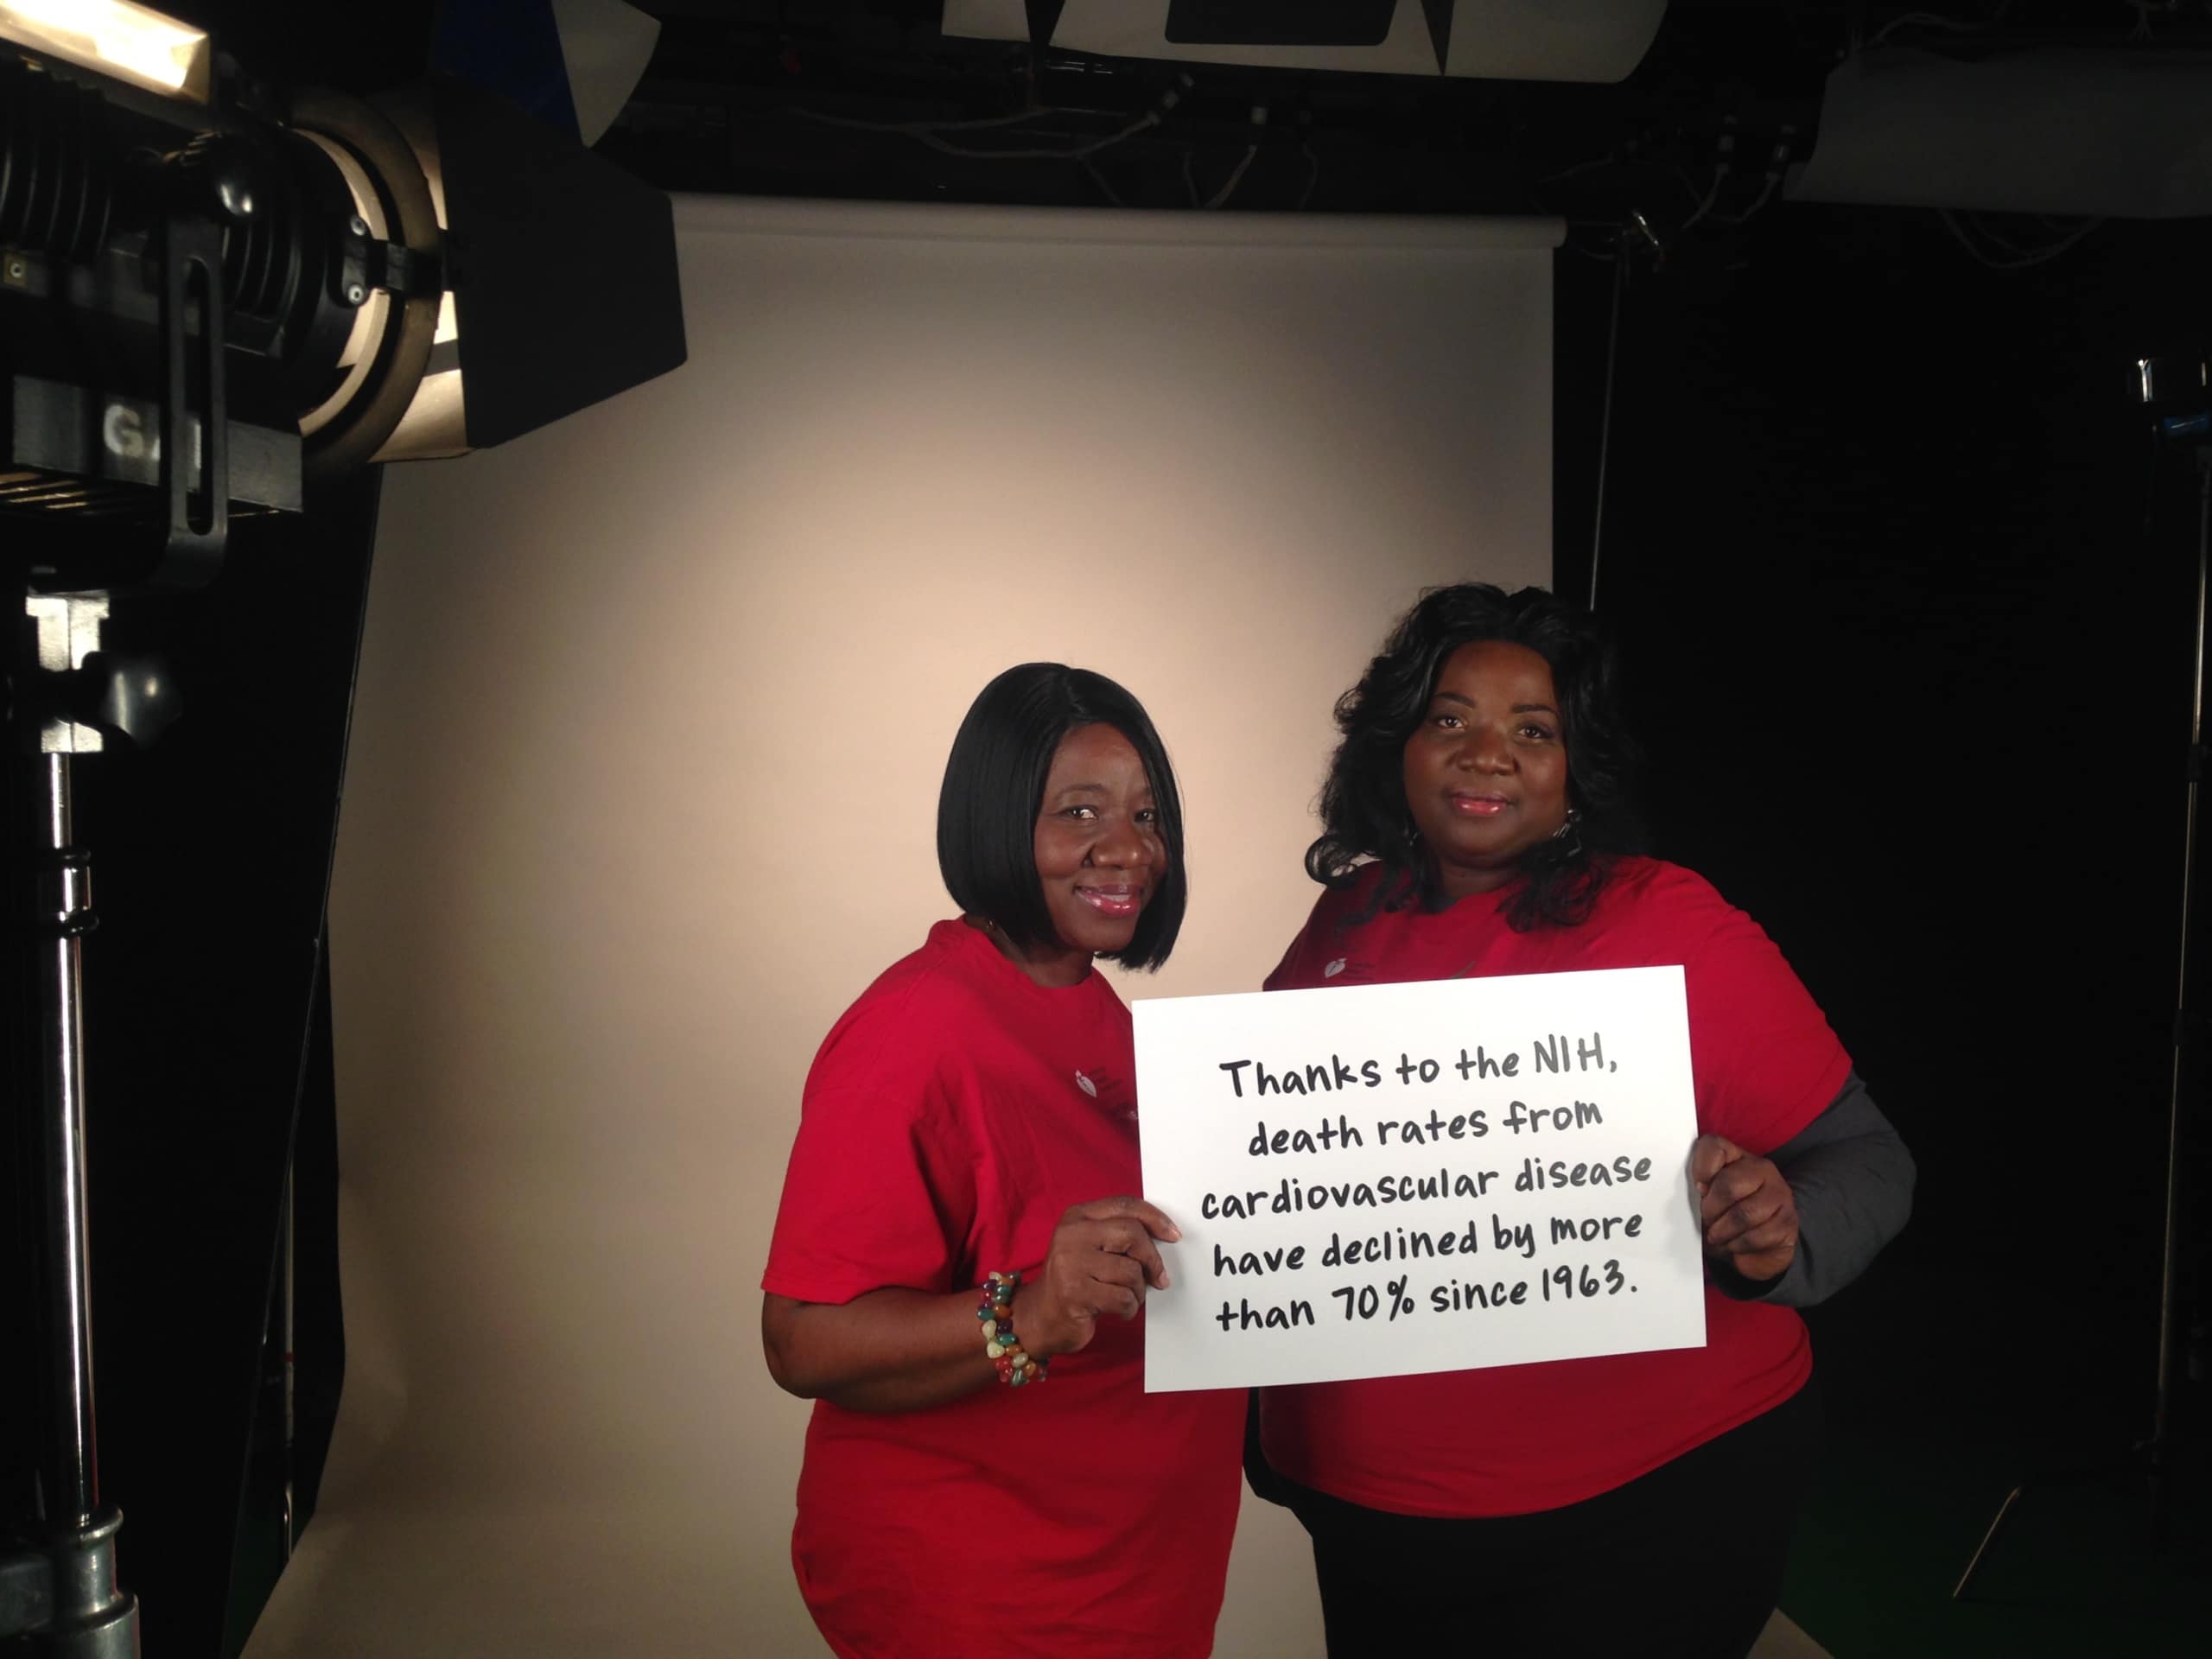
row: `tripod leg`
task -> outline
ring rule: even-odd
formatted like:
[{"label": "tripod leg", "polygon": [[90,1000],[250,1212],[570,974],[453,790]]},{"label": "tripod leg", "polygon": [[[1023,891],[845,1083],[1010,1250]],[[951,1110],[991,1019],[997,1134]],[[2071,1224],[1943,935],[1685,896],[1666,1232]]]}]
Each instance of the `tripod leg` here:
[{"label": "tripod leg", "polygon": [[2205,769],[2203,712],[2209,594],[2212,594],[2212,445],[2198,449],[2199,491],[2196,630],[2180,906],[2182,923],[2178,954],[2171,1077],[2167,1130],[2158,1354],[2153,1427],[2146,1446],[2152,1489],[2152,1525],[2154,1547],[2164,1547],[2170,1521],[2167,1496],[2174,1389],[2179,1364],[2177,1337],[2179,1317],[2179,1240],[2182,1229],[2184,1088],[2192,1034],[2189,1005],[2190,932],[2200,790]]},{"label": "tripod leg", "polygon": [[1954,1588],[1952,1594],[1953,1599],[1963,1599],[1979,1568],[1998,1540],[2014,1507],[2026,1489],[2027,1483],[2024,1482],[2012,1489],[1990,1524],[1986,1533]]}]

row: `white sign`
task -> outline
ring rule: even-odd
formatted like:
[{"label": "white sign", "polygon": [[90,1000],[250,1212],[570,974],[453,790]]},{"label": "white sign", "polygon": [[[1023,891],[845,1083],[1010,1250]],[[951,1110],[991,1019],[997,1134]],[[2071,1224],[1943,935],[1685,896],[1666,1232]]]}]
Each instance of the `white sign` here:
[{"label": "white sign", "polygon": [[1687,1160],[1697,1132],[1681,969],[1665,967],[1135,1001],[1134,1011],[1145,1194],[1181,1228],[1180,1243],[1161,1246],[1173,1286],[1146,1299],[1147,1389],[1156,1391],[1290,1383],[1440,1371],[1703,1344],[1705,1338],[1700,1233]]}]

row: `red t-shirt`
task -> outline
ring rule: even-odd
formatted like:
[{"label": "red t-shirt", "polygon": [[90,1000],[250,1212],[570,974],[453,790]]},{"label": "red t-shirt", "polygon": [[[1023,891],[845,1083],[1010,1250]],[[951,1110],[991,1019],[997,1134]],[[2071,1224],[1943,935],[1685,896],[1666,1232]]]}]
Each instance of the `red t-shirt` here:
[{"label": "red t-shirt", "polygon": [[[945,1406],[907,1414],[861,1414],[817,1402],[808,1433],[792,1544],[802,1595],[832,1648],[846,1658],[947,1654],[1205,1656],[1211,1650],[1239,1498],[1244,1395],[1231,1391],[1145,1395],[1141,1318],[1102,1320],[1089,1347],[1052,1359],[1046,1381],[1016,1391],[995,1384]],[[1141,1190],[1131,1016],[1112,987],[1095,971],[1072,988],[1040,988],[971,926],[949,920],[874,982],[828,1034],[810,1072],[762,1287],[770,1294],[832,1305],[887,1286],[942,1293],[979,1286],[988,1272],[1039,1264],[1059,1219],[1071,1205]]]},{"label": "red t-shirt", "polygon": [[[1706,1346],[1437,1374],[1277,1388],[1262,1393],[1268,1459],[1292,1479],[1368,1508],[1431,1517],[1511,1515],[1557,1508],[1615,1489],[1780,1403],[1802,1386],[1812,1369],[1808,1335],[1794,1310],[1731,1300],[1707,1286]],[[1376,865],[1350,887],[1325,893],[1266,985],[1268,989],[1681,964],[1684,969],[1698,1126],[1763,1155],[1797,1135],[1834,1099],[1849,1073],[1850,1059],[1808,995],[1762,930],[1695,874],[1655,860],[1621,860],[1585,925],[1515,933],[1499,913],[1504,893],[1474,895],[1433,915],[1408,907],[1351,925],[1383,874]]]}]

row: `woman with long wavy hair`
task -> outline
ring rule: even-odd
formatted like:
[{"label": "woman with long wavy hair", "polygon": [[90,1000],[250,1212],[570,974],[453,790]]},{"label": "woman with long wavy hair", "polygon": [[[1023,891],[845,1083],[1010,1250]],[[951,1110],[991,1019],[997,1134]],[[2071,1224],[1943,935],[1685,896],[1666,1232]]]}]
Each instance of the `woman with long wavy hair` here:
[{"label": "woman with long wavy hair", "polygon": [[1425,594],[1336,709],[1340,734],[1306,867],[1326,890],[1268,983],[1269,989],[1677,964],[1684,968],[1699,1135],[1688,1154],[1707,1263],[1707,1344],[1696,1348],[1268,1389],[1262,1394],[1262,1470],[1312,1534],[1332,1659],[1372,1652],[1738,1658],[1752,1644],[1773,1608],[1817,1431],[1808,1335],[1796,1311],[1847,1284],[1905,1221],[1913,1164],[1818,1007],[1759,927],[1692,871],[1628,851],[1626,756],[1612,658],[1593,620],[1547,593],[1468,583]]}]

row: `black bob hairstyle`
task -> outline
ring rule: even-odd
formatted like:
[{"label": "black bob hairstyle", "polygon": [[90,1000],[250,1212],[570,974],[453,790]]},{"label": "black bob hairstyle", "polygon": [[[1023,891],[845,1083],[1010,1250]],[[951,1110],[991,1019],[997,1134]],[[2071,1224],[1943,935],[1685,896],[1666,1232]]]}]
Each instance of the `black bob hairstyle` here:
[{"label": "black bob hairstyle", "polygon": [[1342,736],[1319,799],[1323,830],[1305,858],[1309,875],[1328,887],[1347,885],[1363,858],[1378,860],[1389,873],[1376,890],[1377,907],[1440,909],[1444,898],[1411,817],[1402,783],[1404,747],[1424,717],[1441,669],[1452,652],[1468,644],[1495,639],[1529,647],[1546,659],[1559,697],[1573,823],[1565,835],[1524,855],[1520,881],[1503,910],[1510,926],[1522,932],[1541,925],[1576,926],[1587,918],[1611,868],[1610,856],[1634,838],[1625,814],[1630,752],[1617,705],[1617,674],[1609,641],[1592,616],[1539,588],[1509,593],[1492,584],[1463,583],[1427,590],[1399,622],[1357,684],[1338,699],[1334,715]]},{"label": "black bob hairstyle", "polygon": [[941,874],[954,900],[969,915],[990,920],[1010,941],[1025,947],[1046,946],[1058,937],[1046,906],[1036,862],[1034,833],[1048,772],[1061,741],[1077,728],[1103,723],[1119,732],[1138,753],[1149,782],[1168,865],[1127,947],[1109,957],[1131,969],[1155,969],[1168,959],[1182,924],[1187,899],[1179,797],[1166,751],[1142,707],[1125,688],[1099,674],[1058,664],[1033,662],[1001,672],[978,695],[958,730],[948,760],[938,804],[937,844]]}]

